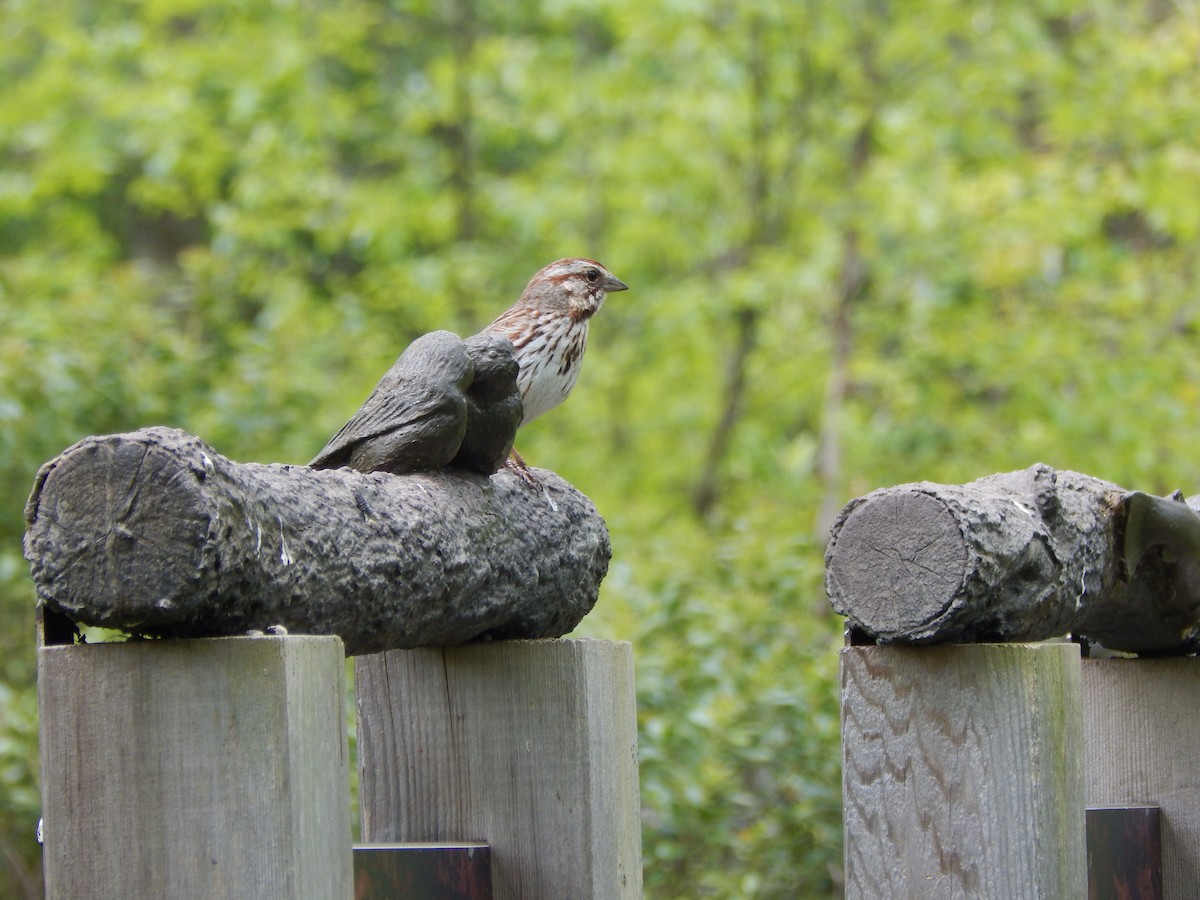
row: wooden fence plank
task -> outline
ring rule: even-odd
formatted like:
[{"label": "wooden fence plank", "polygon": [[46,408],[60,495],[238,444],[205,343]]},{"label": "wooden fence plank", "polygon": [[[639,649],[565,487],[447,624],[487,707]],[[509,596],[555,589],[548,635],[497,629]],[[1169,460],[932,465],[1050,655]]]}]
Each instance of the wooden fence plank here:
[{"label": "wooden fence plank", "polygon": [[347,899],[353,895],[348,758],[343,712],[344,664],[339,638],[289,636],[46,646],[38,650],[46,888],[47,900],[162,897]]},{"label": "wooden fence plank", "polygon": [[1061,900],[1086,897],[1086,862],[1082,759],[1082,719],[1079,648],[1074,644],[942,646],[923,648],[868,646],[843,648],[841,663],[847,900],[973,898]]},{"label": "wooden fence plank", "polygon": [[1163,897],[1167,900],[1193,900],[1200,884],[1200,660],[1193,658],[1163,659],[1108,659],[1083,660],[1083,696],[1085,715],[1087,803],[1094,806],[1153,804],[1161,808],[1162,830]]},{"label": "wooden fence plank", "polygon": [[639,898],[641,883],[636,727],[631,645],[597,640],[511,641],[444,649],[397,650],[356,659],[356,685],[359,711],[360,797],[364,842],[477,840],[491,845],[495,898]]}]

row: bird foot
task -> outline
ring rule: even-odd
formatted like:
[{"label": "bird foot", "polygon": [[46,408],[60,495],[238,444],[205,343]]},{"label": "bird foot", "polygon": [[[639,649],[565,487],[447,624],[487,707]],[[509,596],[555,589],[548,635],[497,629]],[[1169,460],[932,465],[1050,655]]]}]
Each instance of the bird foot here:
[{"label": "bird foot", "polygon": [[546,485],[542,483],[528,466],[523,458],[514,447],[505,463],[506,468],[518,477],[528,486],[540,490],[545,498],[548,505],[555,512],[559,511],[557,505],[553,499]]},{"label": "bird foot", "polygon": [[540,488],[541,484],[518,451],[514,447],[505,463],[505,467],[511,472],[519,478],[527,485],[534,488]]}]

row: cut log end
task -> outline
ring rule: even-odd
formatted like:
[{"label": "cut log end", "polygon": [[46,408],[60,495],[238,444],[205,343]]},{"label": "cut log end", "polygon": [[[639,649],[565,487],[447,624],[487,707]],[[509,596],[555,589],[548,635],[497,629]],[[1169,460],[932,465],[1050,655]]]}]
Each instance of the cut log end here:
[{"label": "cut log end", "polygon": [[195,576],[210,523],[202,483],[205,473],[181,466],[178,454],[155,440],[134,443],[112,440],[83,444],[77,453],[63,455],[43,469],[26,517],[40,526],[27,532],[26,553],[33,565],[35,582],[57,584],[56,605],[70,615],[87,609],[94,624],[115,627],[128,624],[131,598],[138,598],[137,618],[148,625],[173,618],[174,595]]},{"label": "cut log end", "polygon": [[[827,554],[826,586],[834,608],[879,638],[912,637],[944,614],[960,590],[968,561],[968,549],[957,519],[939,498],[914,490],[875,493],[848,507],[837,522]],[[891,536],[887,543],[879,542],[879,535]]]}]

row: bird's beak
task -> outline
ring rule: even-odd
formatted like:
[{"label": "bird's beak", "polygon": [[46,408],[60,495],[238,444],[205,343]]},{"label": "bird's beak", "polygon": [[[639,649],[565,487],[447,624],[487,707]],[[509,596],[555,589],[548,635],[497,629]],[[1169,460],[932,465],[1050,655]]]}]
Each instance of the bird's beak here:
[{"label": "bird's beak", "polygon": [[609,274],[604,283],[603,287],[608,292],[624,291],[629,289],[627,285],[619,279],[614,276]]}]

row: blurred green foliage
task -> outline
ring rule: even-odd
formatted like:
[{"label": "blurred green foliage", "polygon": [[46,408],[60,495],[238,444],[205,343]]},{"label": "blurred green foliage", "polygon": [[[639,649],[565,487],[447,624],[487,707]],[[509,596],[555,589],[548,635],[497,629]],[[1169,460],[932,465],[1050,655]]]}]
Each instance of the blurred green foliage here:
[{"label": "blurred green foliage", "polygon": [[38,465],[83,436],[162,423],[186,428],[236,460],[304,462],[324,443],[413,336],[441,327],[471,334],[511,301],[535,269],[560,255],[595,255],[634,288],[601,311],[576,395],[521,436],[522,451],[587,491],[608,519],[615,544],[613,570],[583,633],[634,640],[638,664],[646,891],[651,898],[834,896],[840,869],[835,623],[825,610],[821,579],[824,528],[840,504],[877,486],[921,479],[960,481],[1042,460],[1151,492],[1196,488],[1198,271],[1200,228],[1200,7],[1188,2],[748,2],[638,3],[631,0],[341,0],[114,0],[105,4],[7,2],[0,27],[0,581],[0,895],[38,897],[31,585],[20,553],[21,509]]}]

